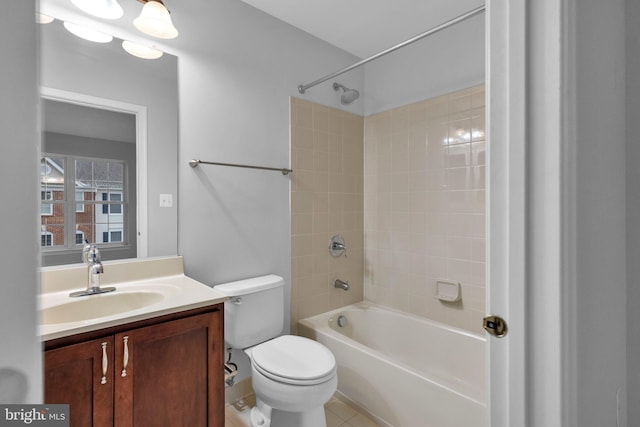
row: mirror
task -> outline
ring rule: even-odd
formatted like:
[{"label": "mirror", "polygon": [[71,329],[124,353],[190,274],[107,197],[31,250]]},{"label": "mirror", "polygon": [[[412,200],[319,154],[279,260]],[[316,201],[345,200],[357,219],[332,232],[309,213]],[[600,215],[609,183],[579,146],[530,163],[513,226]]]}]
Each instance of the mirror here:
[{"label": "mirror", "polygon": [[[110,43],[93,43],[77,37],[66,30],[60,20],[40,26],[41,43],[40,64],[42,106],[41,221],[42,266],[80,262],[81,242],[86,239],[99,245],[104,259],[173,255],[177,254],[177,128],[178,124],[177,71],[177,58],[166,53],[158,59],[148,60],[137,58],[124,51],[119,40],[115,38]],[[173,201],[172,207],[160,207],[159,198],[171,194]]]}]

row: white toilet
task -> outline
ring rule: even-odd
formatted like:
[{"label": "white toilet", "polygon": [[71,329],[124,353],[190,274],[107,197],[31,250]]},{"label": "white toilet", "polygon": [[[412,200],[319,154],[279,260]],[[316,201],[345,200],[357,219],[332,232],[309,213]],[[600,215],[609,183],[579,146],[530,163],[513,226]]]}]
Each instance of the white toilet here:
[{"label": "white toilet", "polygon": [[225,303],[225,342],[233,348],[244,350],[251,360],[252,383],[258,405],[251,410],[251,422],[253,427],[327,427],[323,405],[330,399],[337,387],[336,361],[331,351],[318,342],[300,336],[282,335],[284,315],[284,279],[275,275],[269,275],[214,286],[216,290],[230,297]]}]

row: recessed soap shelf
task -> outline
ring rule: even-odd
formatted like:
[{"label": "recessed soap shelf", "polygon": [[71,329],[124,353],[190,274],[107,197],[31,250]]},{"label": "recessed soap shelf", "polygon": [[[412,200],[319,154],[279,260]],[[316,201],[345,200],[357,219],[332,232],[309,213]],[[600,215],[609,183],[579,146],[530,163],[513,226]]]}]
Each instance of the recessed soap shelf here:
[{"label": "recessed soap shelf", "polygon": [[437,280],[436,285],[435,298],[445,302],[457,302],[461,300],[461,288],[460,283],[456,282],[444,281]]}]

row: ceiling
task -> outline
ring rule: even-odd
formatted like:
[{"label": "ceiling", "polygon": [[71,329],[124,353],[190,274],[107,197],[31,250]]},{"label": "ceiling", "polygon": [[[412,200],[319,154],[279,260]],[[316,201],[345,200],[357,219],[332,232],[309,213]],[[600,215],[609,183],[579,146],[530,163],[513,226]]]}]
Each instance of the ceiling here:
[{"label": "ceiling", "polygon": [[241,0],[244,2],[348,52],[360,58],[364,58],[397,44],[431,28],[484,4],[484,0]]}]

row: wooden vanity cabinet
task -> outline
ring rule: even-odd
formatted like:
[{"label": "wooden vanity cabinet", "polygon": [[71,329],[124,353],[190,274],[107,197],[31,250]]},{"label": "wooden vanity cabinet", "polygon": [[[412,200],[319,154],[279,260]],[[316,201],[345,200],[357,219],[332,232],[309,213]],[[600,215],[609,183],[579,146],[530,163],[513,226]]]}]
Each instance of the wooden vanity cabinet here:
[{"label": "wooden vanity cabinet", "polygon": [[[70,412],[71,426],[87,426],[102,427],[113,426],[113,408],[114,388],[113,373],[114,337],[106,337],[101,339],[92,340],[52,350],[46,351],[44,355],[44,387],[45,403],[57,404],[62,403],[70,405]],[[107,366],[103,375],[103,359],[112,364]]]},{"label": "wooden vanity cabinet", "polygon": [[[116,328],[111,335],[45,351],[45,403],[70,403],[71,426],[151,427],[155,426],[224,427],[223,336],[222,305],[218,304],[213,311],[153,323],[149,321],[128,325],[131,329]],[[106,374],[103,375],[103,353],[107,361]]]}]

